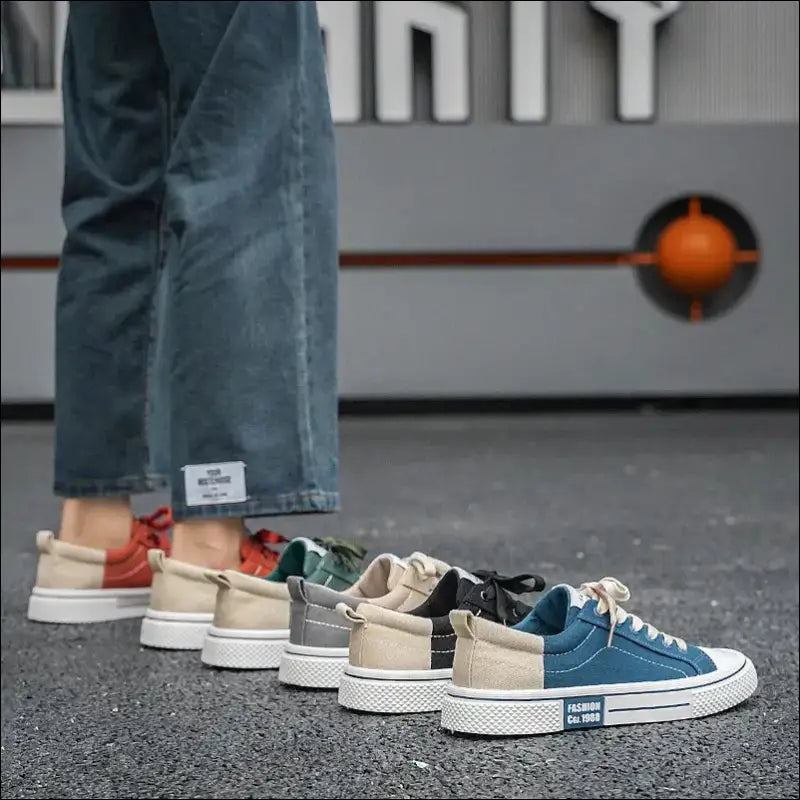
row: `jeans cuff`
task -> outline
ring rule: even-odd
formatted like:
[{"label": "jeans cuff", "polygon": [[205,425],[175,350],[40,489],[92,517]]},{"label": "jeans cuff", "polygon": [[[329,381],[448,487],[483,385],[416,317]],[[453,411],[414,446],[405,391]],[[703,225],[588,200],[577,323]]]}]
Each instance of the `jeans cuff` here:
[{"label": "jeans cuff", "polygon": [[338,492],[309,491],[301,491],[293,493],[258,497],[252,497],[242,503],[234,503],[200,506],[187,506],[181,503],[172,503],[172,518],[177,521],[188,519],[204,519],[228,517],[249,517],[280,516],[293,514],[332,513],[340,510],[340,496]]},{"label": "jeans cuff", "polygon": [[54,484],[54,492],[57,496],[69,498],[120,497],[162,490],[168,487],[168,481],[166,476],[155,474],[149,474],[141,476],[127,476],[114,479],[100,479],[69,481],[56,480]]}]

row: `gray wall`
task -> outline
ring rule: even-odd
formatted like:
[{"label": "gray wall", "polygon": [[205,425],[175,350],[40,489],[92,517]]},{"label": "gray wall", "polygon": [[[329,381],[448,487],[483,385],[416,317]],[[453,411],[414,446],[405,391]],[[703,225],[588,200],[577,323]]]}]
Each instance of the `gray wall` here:
[{"label": "gray wall", "polygon": [[[662,122],[713,122],[798,121],[798,3],[734,1],[690,2],[660,27],[658,34],[658,119]],[[614,121],[614,95],[615,35],[612,26],[601,16],[587,10],[585,3],[568,0],[549,3],[551,118],[552,123],[601,123]],[[474,56],[474,117],[477,122],[500,120],[507,116],[506,44],[508,31],[505,3],[490,0],[464,3],[471,13]]]},{"label": "gray wall", "polygon": [[[643,295],[630,268],[458,269],[343,269],[341,288],[341,391],[345,396],[552,395],[791,392],[798,388],[797,96],[798,78],[797,3],[691,2],[661,30],[659,116],[658,125],[613,125],[613,39],[611,29],[579,2],[551,2],[551,123],[540,127],[505,123],[505,16],[502,3],[472,2],[474,122],[465,126],[340,126],[342,249],[346,251],[627,250],[647,214],[670,197],[697,192],[719,195],[738,206],[754,224],[762,244],[760,275],[744,299],[723,316],[695,326],[666,315]],[[4,128],[2,132],[2,254],[57,254],[62,232],[57,210],[62,158],[59,130]],[[52,398],[52,318],[55,276],[51,273],[2,272],[2,396],[4,401]]]},{"label": "gray wall", "polygon": [[24,75],[16,75],[18,80],[22,79],[26,88],[35,86],[52,88],[54,79],[53,72],[53,51],[49,45],[52,40],[53,16],[51,4],[34,0],[18,0],[10,2],[3,0],[2,14],[5,24],[9,24],[9,30],[13,30],[16,23],[23,24],[36,43],[36,52],[29,65],[31,70],[26,70]]}]

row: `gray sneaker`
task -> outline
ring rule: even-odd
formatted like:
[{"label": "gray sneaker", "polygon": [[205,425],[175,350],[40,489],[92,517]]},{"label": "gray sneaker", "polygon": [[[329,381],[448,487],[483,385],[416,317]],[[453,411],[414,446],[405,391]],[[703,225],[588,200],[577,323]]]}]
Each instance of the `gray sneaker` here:
[{"label": "gray sneaker", "polygon": [[447,571],[449,565],[417,551],[404,560],[393,554],[383,554],[373,560],[356,583],[344,591],[335,591],[323,585],[315,584],[298,577],[290,577],[286,583],[291,600],[289,640],[280,658],[279,682],[294,686],[337,689],[348,658],[348,647],[352,624],[336,611],[337,604],[344,603],[354,609],[361,603],[370,603],[384,608],[403,612],[416,607],[428,597],[441,576]]}]

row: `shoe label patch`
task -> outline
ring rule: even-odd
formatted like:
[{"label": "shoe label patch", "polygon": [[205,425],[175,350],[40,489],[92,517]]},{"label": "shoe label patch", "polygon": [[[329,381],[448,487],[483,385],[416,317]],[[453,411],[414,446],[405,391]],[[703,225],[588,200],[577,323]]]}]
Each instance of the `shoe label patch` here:
[{"label": "shoe label patch", "polygon": [[564,730],[597,727],[603,726],[604,712],[604,696],[590,696],[588,697],[573,697],[564,699],[563,703],[564,711]]},{"label": "shoe label patch", "polygon": [[186,506],[192,506],[237,503],[245,502],[248,498],[246,489],[245,462],[238,461],[189,465],[183,467],[185,484]]}]

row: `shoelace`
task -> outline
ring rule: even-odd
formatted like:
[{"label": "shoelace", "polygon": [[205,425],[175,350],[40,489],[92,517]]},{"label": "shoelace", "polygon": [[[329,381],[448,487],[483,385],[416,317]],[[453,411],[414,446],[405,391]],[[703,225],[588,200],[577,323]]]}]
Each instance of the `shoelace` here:
[{"label": "shoelace", "polygon": [[580,592],[591,599],[597,600],[597,613],[601,615],[609,613],[610,627],[607,646],[611,646],[616,625],[623,624],[630,618],[632,628],[636,633],[646,626],[648,638],[653,642],[661,634],[666,645],[670,646],[673,642],[683,651],[687,650],[686,642],[682,639],[662,632],[649,623],[645,623],[642,619],[618,606],[618,602],[627,602],[630,598],[630,591],[624,584],[612,577],[606,577],[599,581],[585,583],[580,586]]},{"label": "shoelace", "polygon": [[472,573],[482,581],[481,598],[488,602],[495,601],[494,612],[497,618],[504,624],[511,620],[516,620],[524,615],[526,607],[510,593],[521,594],[542,591],[545,587],[545,580],[537,574],[521,574],[514,576],[503,576],[494,571],[479,570]]},{"label": "shoelace", "polygon": [[359,572],[360,568],[361,562],[366,554],[366,548],[353,542],[332,537],[323,537],[312,540],[332,554],[334,563],[350,572]]},{"label": "shoelace", "polygon": [[166,533],[173,525],[171,507],[159,507],[152,515],[139,517],[136,521],[140,524],[135,526],[133,536],[148,548],[158,548],[169,554],[171,543]]},{"label": "shoelace", "polygon": [[450,568],[448,564],[421,552],[414,552],[407,559],[408,564],[414,568],[418,573],[421,579],[441,576]]},{"label": "shoelace", "polygon": [[170,507],[164,506],[157,509],[152,515],[140,517],[141,521],[158,531],[167,531],[173,524],[172,512]]},{"label": "shoelace", "polygon": [[258,555],[268,568],[273,568],[280,558],[280,554],[268,546],[286,543],[288,539],[280,534],[271,530],[265,529],[261,529],[252,535],[252,538],[257,545],[258,549]]}]

